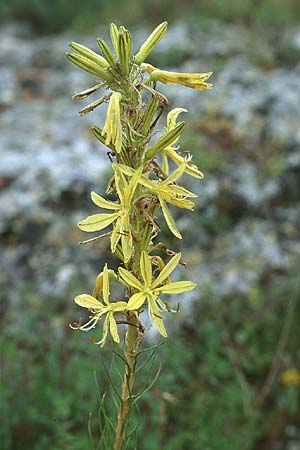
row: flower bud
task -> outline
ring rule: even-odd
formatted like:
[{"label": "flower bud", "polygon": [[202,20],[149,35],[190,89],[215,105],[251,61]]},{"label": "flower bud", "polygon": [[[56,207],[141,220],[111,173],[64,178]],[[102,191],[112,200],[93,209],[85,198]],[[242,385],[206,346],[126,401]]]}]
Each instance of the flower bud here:
[{"label": "flower bud", "polygon": [[153,66],[146,68],[148,72],[151,70],[150,75],[150,81],[159,81],[165,84],[178,84],[198,90],[203,90],[212,88],[212,84],[204,82],[212,75],[212,72],[204,73],[182,73],[172,72],[156,69],[152,70]]},{"label": "flower bud", "polygon": [[144,61],[151,52],[153,49],[159,42],[166,32],[167,30],[168,24],[167,22],[163,22],[155,29],[140,48],[140,49],[136,55],[135,54],[134,62],[139,65]]},{"label": "flower bud", "polygon": [[147,150],[145,154],[144,161],[147,161],[153,158],[162,150],[170,145],[174,142],[175,139],[176,141],[182,132],[185,126],[185,122],[179,122],[175,127],[166,133],[160,138],[158,140],[154,145]]},{"label": "flower bud", "polygon": [[110,32],[111,40],[116,52],[118,53],[118,41],[119,31],[117,27],[114,23],[111,23],[110,28]]},{"label": "flower bud", "polygon": [[74,53],[66,53],[67,58],[74,64],[78,67],[96,76],[97,76],[106,81],[112,81],[112,77],[108,71],[102,68],[98,65],[89,59],[81,55]]},{"label": "flower bud", "polygon": [[129,66],[132,44],[132,42],[130,33],[125,28],[121,26],[119,30],[118,45],[118,53],[120,68],[122,72],[124,75],[128,75]]},{"label": "flower bud", "polygon": [[143,121],[142,126],[140,131],[145,136],[148,131],[152,121],[155,113],[156,113],[159,103],[155,96],[154,97],[153,95],[151,100],[148,104],[147,108],[144,113],[143,117]]},{"label": "flower bud", "polygon": [[104,57],[109,64],[110,66],[115,67],[116,65],[116,61],[113,54],[108,45],[103,39],[97,39],[97,42],[100,49]]},{"label": "flower bud", "polygon": [[108,68],[109,64],[104,58],[88,48],[80,44],[74,42],[70,42],[69,45],[74,52],[92,61],[101,67],[101,68],[106,69]]}]

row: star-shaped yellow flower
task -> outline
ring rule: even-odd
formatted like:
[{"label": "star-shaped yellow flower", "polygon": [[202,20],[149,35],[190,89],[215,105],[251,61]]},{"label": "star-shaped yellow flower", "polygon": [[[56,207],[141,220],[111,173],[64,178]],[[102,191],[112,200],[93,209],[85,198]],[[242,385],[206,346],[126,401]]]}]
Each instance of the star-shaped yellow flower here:
[{"label": "star-shaped yellow flower", "polygon": [[117,324],[114,317],[114,313],[125,311],[127,306],[126,302],[121,301],[110,303],[109,298],[109,271],[106,263],[102,272],[98,277],[98,285],[101,277],[102,290],[101,288],[103,303],[93,296],[86,294],[76,296],[74,300],[76,304],[87,309],[92,312],[92,315],[87,323],[78,327],[72,326],[72,328],[84,331],[88,331],[94,328],[103,315],[107,314],[103,325],[103,335],[100,341],[95,343],[104,346],[109,330],[113,339],[116,343],[120,342],[117,328]]},{"label": "star-shaped yellow flower", "polygon": [[89,216],[77,224],[81,230],[88,232],[100,231],[109,225],[115,222],[111,238],[111,249],[113,253],[116,251],[116,247],[120,239],[124,258],[124,262],[126,262],[130,259],[132,251],[132,236],[130,226],[130,220],[129,216],[132,204],[133,197],[142,172],[142,166],[137,170],[132,172],[132,178],[128,184],[123,174],[115,163],[113,167],[115,170],[115,184],[120,203],[116,203],[106,200],[102,197],[94,192],[91,193],[92,200],[98,207],[106,209],[115,210],[115,213],[106,214],[102,213]]},{"label": "star-shaped yellow flower", "polygon": [[[170,230],[177,238],[182,239],[182,236],[177,228],[174,220],[166,203],[167,202],[178,207],[193,210],[194,203],[186,198],[196,198],[197,195],[174,183],[183,174],[186,168],[186,161],[184,161],[172,174],[163,181],[158,182],[151,180],[144,175],[141,175],[138,182],[147,188],[151,193],[156,195],[159,201],[167,224]],[[135,172],[130,168],[124,165],[118,164],[117,166],[127,175],[131,175]]]},{"label": "star-shaped yellow flower", "polygon": [[130,297],[127,306],[127,310],[137,311],[147,300],[148,304],[149,317],[152,319],[161,335],[166,338],[167,334],[160,312],[168,309],[160,298],[159,299],[160,294],[176,294],[191,290],[196,287],[196,283],[189,281],[168,282],[167,279],[179,263],[181,257],[180,253],[176,254],[160,272],[157,278],[153,281],[152,272],[152,265],[151,260],[146,251],[142,251],[140,259],[140,268],[142,281],[138,280],[131,272],[123,268],[119,268],[120,279],[129,287],[135,289],[137,292]]}]

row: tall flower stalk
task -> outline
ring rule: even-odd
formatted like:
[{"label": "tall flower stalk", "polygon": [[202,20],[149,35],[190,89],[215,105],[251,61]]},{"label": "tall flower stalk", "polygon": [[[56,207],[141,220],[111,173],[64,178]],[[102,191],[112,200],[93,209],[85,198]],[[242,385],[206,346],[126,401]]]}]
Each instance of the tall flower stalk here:
[{"label": "tall flower stalk", "polygon": [[[191,281],[172,281],[170,276],[181,261],[181,254],[166,249],[163,244],[154,242],[161,230],[157,220],[160,210],[171,233],[178,239],[183,239],[172,215],[172,207],[193,210],[195,194],[178,184],[178,180],[185,173],[200,179],[204,176],[191,159],[191,155],[180,154],[178,142],[185,126],[185,122],[176,122],[179,114],[187,111],[182,108],[175,108],[168,113],[166,126],[162,135],[156,140],[156,125],[163,109],[169,106],[169,100],[157,88],[159,82],[165,84],[178,84],[198,90],[209,89],[212,85],[206,82],[212,73],[179,73],[158,69],[144,61],[167,31],[167,22],[163,22],[151,34],[140,48],[136,55],[132,55],[132,38],[127,29],[111,24],[110,31],[113,50],[102,38],[97,40],[101,55],[77,43],[70,43],[71,52],[67,54],[68,59],[78,67],[97,77],[96,85],[74,95],[74,99],[84,99],[102,90],[102,96],[81,110],[80,115],[85,114],[104,104],[108,104],[105,123],[102,129],[97,126],[92,127],[93,135],[107,147],[113,173],[106,192],[108,199],[95,192],[91,192],[91,200],[101,210],[79,221],[78,227],[85,232],[105,232],[86,241],[93,241],[101,237],[110,237],[111,251],[120,261],[118,271],[113,271],[105,264],[102,272],[97,276],[92,293],[75,296],[75,303],[88,310],[90,315],[86,324],[74,323],[72,328],[88,332],[103,322],[101,339],[89,338],[93,343],[104,346],[109,335],[123,350],[125,367],[118,414],[116,420],[114,450],[121,450],[124,445],[128,420],[132,405],[137,352],[145,331],[142,312],[147,309],[150,320],[164,338],[168,336],[163,319],[164,313],[175,313],[165,296],[192,290],[197,285]],[[123,292],[121,300],[110,297],[110,281],[119,283]],[[126,327],[125,339],[120,340],[119,324]],[[114,194],[113,201],[109,196]]]}]

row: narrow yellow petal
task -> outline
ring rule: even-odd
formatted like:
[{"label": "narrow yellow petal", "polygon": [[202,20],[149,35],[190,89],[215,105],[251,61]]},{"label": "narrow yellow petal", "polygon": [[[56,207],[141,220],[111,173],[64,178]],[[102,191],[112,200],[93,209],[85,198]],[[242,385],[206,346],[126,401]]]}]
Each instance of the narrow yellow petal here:
[{"label": "narrow yellow petal", "polygon": [[167,155],[165,151],[164,150],[161,152],[162,164],[162,171],[167,177],[169,173],[169,167]]},{"label": "narrow yellow petal", "polygon": [[161,204],[163,214],[167,224],[170,230],[178,239],[182,239],[182,237],[179,231],[176,226],[175,222],[165,202],[161,196],[159,196],[160,206]]},{"label": "narrow yellow petal", "polygon": [[154,282],[152,283],[151,288],[152,289],[156,288],[160,284],[172,273],[177,266],[179,262],[181,257],[181,253],[175,254],[172,258],[166,265],[162,270]]},{"label": "narrow yellow petal", "polygon": [[176,123],[178,115],[183,112],[188,112],[188,110],[183,108],[175,108],[168,113],[167,118],[167,131],[177,125],[176,124]]},{"label": "narrow yellow petal", "polygon": [[127,310],[138,310],[144,303],[147,297],[145,293],[143,292],[139,292],[137,293],[132,295],[129,300],[127,306]]},{"label": "narrow yellow petal", "polygon": [[115,172],[115,180],[116,190],[119,197],[121,203],[124,204],[125,202],[125,193],[127,186],[128,186],[125,178],[123,174],[119,168],[117,164],[113,164],[112,166]]},{"label": "narrow yellow petal", "polygon": [[109,279],[107,263],[106,263],[104,267],[103,274],[103,299],[104,301],[108,306],[109,302],[109,296],[110,292],[109,287]]},{"label": "narrow yellow petal", "polygon": [[126,201],[127,205],[131,206],[132,199],[134,194],[141,175],[142,174],[143,166],[140,166],[134,173],[129,183],[128,188],[126,194]]},{"label": "narrow yellow petal", "polygon": [[166,201],[171,204],[177,206],[177,207],[186,209],[193,210],[194,206],[195,206],[194,202],[185,199],[180,196],[179,198],[173,190],[169,188],[164,191],[160,192],[160,197],[161,197]]},{"label": "narrow yellow petal", "polygon": [[103,304],[94,297],[90,295],[86,294],[82,294],[77,296],[74,298],[75,303],[82,307],[90,309],[101,309],[105,306]]},{"label": "narrow yellow petal", "polygon": [[103,285],[103,272],[101,272],[97,277],[95,283],[93,293],[93,297],[97,298],[102,297]]},{"label": "narrow yellow petal", "polygon": [[111,249],[112,253],[115,253],[116,249],[116,247],[121,237],[121,232],[120,234],[121,228],[121,218],[119,217],[114,225],[111,237]]},{"label": "narrow yellow petal", "polygon": [[197,286],[196,283],[189,281],[177,281],[179,282],[175,282],[167,284],[161,287],[155,289],[155,293],[159,294],[163,293],[164,294],[175,294],[185,292],[193,289]]},{"label": "narrow yellow petal", "polygon": [[185,170],[186,164],[185,160],[166,180],[161,183],[164,185],[168,185],[175,182],[179,178],[181,177]]},{"label": "narrow yellow petal", "polygon": [[82,230],[88,232],[92,232],[101,230],[105,228],[117,219],[118,215],[118,213],[114,213],[112,214],[97,214],[89,216],[85,219],[82,221],[78,223],[78,227]]},{"label": "narrow yellow petal", "polygon": [[163,320],[159,311],[153,298],[149,299],[148,298],[149,305],[149,309],[151,317],[156,327],[159,332],[163,337],[167,337],[167,333],[164,325]]},{"label": "narrow yellow petal", "polygon": [[133,247],[132,236],[130,226],[129,214],[127,212],[123,217],[122,224],[121,239],[123,255],[124,255],[124,262],[128,262],[131,256]]},{"label": "narrow yellow petal", "polygon": [[109,327],[109,316],[108,313],[104,321],[103,328],[103,335],[101,341],[99,343],[101,346],[102,347],[105,345],[107,338]]},{"label": "narrow yellow petal", "polygon": [[117,344],[118,342],[119,344],[120,340],[118,332],[117,324],[113,316],[113,313],[111,312],[109,313],[108,313],[110,329],[110,332],[113,339]]},{"label": "narrow yellow petal", "polygon": [[145,286],[150,286],[152,281],[152,267],[150,259],[146,251],[142,251],[140,259],[140,266],[141,274],[145,284]]},{"label": "narrow yellow petal", "polygon": [[120,208],[120,205],[114,203],[105,199],[93,191],[91,193],[91,198],[94,204],[101,208],[113,210],[116,210]]},{"label": "narrow yellow petal", "polygon": [[140,282],[132,273],[125,269],[121,267],[119,267],[119,273],[122,279],[127,285],[132,287],[140,291],[144,290],[143,289],[143,285]]},{"label": "narrow yellow petal", "polygon": [[180,195],[185,198],[189,198],[187,197],[193,198],[197,198],[198,196],[185,188],[181,186],[177,185],[173,185],[169,187],[173,189],[172,190],[176,195]]}]

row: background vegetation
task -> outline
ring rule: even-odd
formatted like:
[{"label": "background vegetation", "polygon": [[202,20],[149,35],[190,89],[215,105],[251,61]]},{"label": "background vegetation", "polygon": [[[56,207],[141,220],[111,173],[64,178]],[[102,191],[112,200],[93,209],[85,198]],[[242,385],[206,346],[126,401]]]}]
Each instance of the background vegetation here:
[{"label": "background vegetation", "polygon": [[83,5],[81,0],[25,0],[12,0],[0,2],[0,17],[2,22],[9,20],[20,20],[29,22],[38,33],[52,33],[58,31],[63,31],[69,28],[87,32],[101,24],[113,21],[135,26],[160,22],[161,18],[171,21],[178,19],[198,22],[205,19],[217,19],[249,25],[286,25],[298,23],[300,12],[300,2],[293,0],[191,0],[183,2],[179,0],[142,0],[116,0],[112,1],[102,0],[86,0]]},{"label": "background vegetation", "polygon": [[[168,450],[194,450],[271,449],[270,444],[278,439],[287,448],[290,436],[283,436],[287,423],[296,425],[299,400],[299,387],[284,385],[277,374],[282,361],[286,368],[296,362],[298,347],[299,306],[300,292],[294,281],[293,286],[269,287],[264,290],[260,287],[253,288],[253,297],[248,299],[234,298],[216,305],[208,292],[202,305],[196,305],[192,313],[199,319],[179,325],[176,333],[157,350],[157,361],[163,361],[163,369],[154,388],[145,395],[140,404],[142,431],[136,449],[153,450],[160,448]],[[102,350],[88,343],[81,333],[74,333],[65,325],[62,336],[55,327],[70,313],[50,305],[47,323],[42,308],[32,306],[32,293],[24,291],[20,296],[18,307],[22,316],[22,327],[10,324],[1,338],[1,344],[5,344],[5,352],[2,356],[2,382],[5,388],[2,406],[5,412],[0,432],[1,450],[70,450],[92,449],[86,425],[92,411],[91,427],[95,438],[99,432],[97,414],[99,401],[94,375],[96,371],[100,392],[107,391],[108,379],[102,364],[110,367],[111,353],[109,346]]]}]

